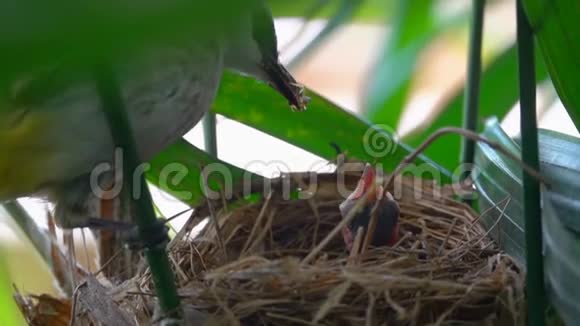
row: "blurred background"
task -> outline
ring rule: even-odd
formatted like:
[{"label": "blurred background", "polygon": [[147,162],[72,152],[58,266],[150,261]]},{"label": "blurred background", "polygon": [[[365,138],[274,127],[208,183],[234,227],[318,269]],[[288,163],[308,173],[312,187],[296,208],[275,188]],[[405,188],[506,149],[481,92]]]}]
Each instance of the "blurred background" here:
[{"label": "blurred background", "polygon": [[[285,14],[285,8],[274,8],[280,53],[283,62],[288,64],[298,81],[346,109],[377,123],[382,122],[381,117],[372,114],[381,92],[372,91],[380,78],[385,78],[396,85],[398,79],[411,74],[412,79],[404,81],[406,90],[399,104],[401,114],[397,118],[398,123],[389,123],[399,136],[404,138],[429,125],[431,121],[463,87],[467,63],[468,33],[471,1],[461,0],[432,1],[433,5],[429,12],[430,26],[436,26],[433,31],[418,37],[410,32],[406,37],[417,37],[417,47],[406,47],[413,50],[407,61],[396,61],[393,49],[393,32],[407,23],[400,15],[406,13],[420,20],[414,26],[424,23],[411,5],[407,8],[398,1],[372,1],[368,0],[352,11],[341,12],[344,8],[339,5],[326,10],[331,14],[321,14],[311,20],[300,17],[300,11],[287,10],[293,15]],[[217,120],[218,148],[220,159],[265,176],[275,176],[281,172],[315,170],[320,171],[328,168],[324,159],[246,126],[218,115]],[[52,278],[48,269],[30,244],[4,212],[0,210],[0,246],[13,281],[18,288],[26,292],[41,293],[54,293]],[[486,9],[484,29],[484,66],[489,66],[514,44],[515,36],[515,2],[511,0],[489,1]],[[548,78],[538,86],[539,126],[578,136],[576,129],[559,100]],[[502,125],[510,135],[518,135],[519,116],[515,109],[518,103],[511,103],[510,108],[497,108],[502,113]],[[162,214],[169,217],[187,207],[154,189],[153,194]],[[19,200],[40,225],[46,226],[47,204],[39,200],[23,199]],[[200,124],[185,137],[189,141],[202,149],[204,142],[202,128]],[[320,42],[316,36],[329,27],[329,20],[340,14],[347,15]],[[91,243],[76,254],[82,260],[92,256]],[[480,96],[493,99],[484,103],[493,103],[494,92],[485,93],[485,87]],[[309,12],[309,1],[299,1],[305,13]],[[395,64],[385,67],[385,57],[393,58]],[[184,221],[177,219],[174,224],[177,228]],[[510,80],[516,83],[516,76],[506,76]]]}]

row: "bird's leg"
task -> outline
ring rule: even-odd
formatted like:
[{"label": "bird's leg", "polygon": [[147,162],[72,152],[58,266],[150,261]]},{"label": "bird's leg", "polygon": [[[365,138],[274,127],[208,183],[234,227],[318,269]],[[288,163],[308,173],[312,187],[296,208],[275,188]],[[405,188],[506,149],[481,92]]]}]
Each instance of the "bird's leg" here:
[{"label": "bird's leg", "polygon": [[105,229],[122,231],[127,230],[133,227],[131,223],[109,219],[105,219],[98,217],[90,217],[91,213],[87,207],[81,206],[76,203],[68,203],[62,200],[56,204],[54,216],[56,224],[63,229],[88,228],[92,230],[100,230]]},{"label": "bird's leg", "polygon": [[98,218],[86,218],[86,223],[81,227],[86,227],[95,230],[117,231],[122,232],[130,230],[135,227],[133,223],[119,221],[104,219],[100,217]]},{"label": "bird's leg", "polygon": [[[101,247],[106,250],[109,245],[111,248],[107,251],[113,256],[119,249],[124,247],[131,250],[125,253],[127,265],[127,271],[132,271],[138,262],[133,258],[139,250],[155,247],[160,247],[165,248],[169,241],[167,234],[168,230],[166,220],[159,219],[150,227],[144,230],[139,228],[135,223],[137,211],[135,203],[130,197],[129,192],[122,192],[116,200],[100,199],[101,211],[101,219],[92,220],[93,224],[98,227],[103,227],[100,232],[102,234],[109,234],[112,238],[110,239],[111,243],[106,243],[106,239],[101,240]],[[104,196],[105,199],[111,196]],[[114,208],[118,208],[116,213]],[[114,230],[119,231],[113,233]]]},{"label": "bird's leg", "polygon": [[[121,221],[110,219],[109,210],[105,209],[103,217],[93,217],[75,216],[73,219],[69,213],[65,219],[57,219],[57,225],[63,229],[88,228],[94,232],[98,232],[99,241],[105,242],[109,238],[115,233],[123,233],[123,239],[131,249],[140,249],[151,246],[164,245],[167,243],[167,232],[168,228],[165,220],[158,219],[154,226],[145,231],[146,235],[144,238],[147,239],[145,242],[141,240],[140,232],[136,224],[129,222]],[[113,200],[103,200],[103,204],[107,206],[112,204]],[[58,216],[64,216],[61,214],[54,214]]]},{"label": "bird's leg", "polygon": [[[119,277],[123,280],[133,274],[133,268],[130,257],[126,257],[131,254],[125,252],[123,243],[119,236],[117,231],[122,229],[129,230],[132,225],[115,217],[122,211],[122,204],[118,198],[114,198],[108,189],[108,193],[97,201],[99,202],[98,213],[100,218],[89,221],[94,224],[92,228],[96,236],[99,256],[99,265],[103,272],[108,278]],[[114,263],[107,263],[115,258],[113,257],[121,257]],[[97,226],[105,226],[98,229]]]},{"label": "bird's leg", "polygon": [[135,225],[125,233],[124,231],[124,240],[128,247],[133,250],[140,250],[148,248],[159,247],[165,248],[169,241],[168,233],[169,229],[165,220],[161,219],[158,219],[151,227],[144,229],[140,229]]},{"label": "bird's leg", "polygon": [[[94,229],[127,229],[131,225],[112,218],[102,219],[95,216],[101,216],[101,203],[100,201],[103,196],[98,196],[91,186],[90,177],[87,175],[76,178],[65,183],[51,186],[48,191],[48,199],[56,204],[54,214],[56,224],[63,229],[87,228]],[[114,212],[110,212],[111,217]]]},{"label": "bird's leg", "polygon": [[[103,233],[103,240],[118,233],[123,233],[123,240],[128,242],[129,247],[136,248],[165,245],[167,236],[165,221],[161,220],[148,230],[145,230],[145,243],[138,238],[139,232],[134,222],[135,218],[135,210],[128,194],[121,192],[120,196],[114,196],[106,191],[98,197],[92,190],[88,179],[84,177],[80,177],[67,183],[52,187],[48,198],[56,203],[55,212],[55,223],[63,229],[90,228],[98,238]],[[112,183],[109,183],[108,189],[112,189]]]}]

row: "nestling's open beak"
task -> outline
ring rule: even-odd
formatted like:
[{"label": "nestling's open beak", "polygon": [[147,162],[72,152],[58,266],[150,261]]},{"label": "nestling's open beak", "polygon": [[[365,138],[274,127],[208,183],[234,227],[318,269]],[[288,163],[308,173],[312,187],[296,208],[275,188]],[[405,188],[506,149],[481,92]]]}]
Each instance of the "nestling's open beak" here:
[{"label": "nestling's open beak", "polygon": [[[356,204],[360,199],[364,200],[362,209],[356,213],[350,224],[346,226],[342,229],[342,235],[348,250],[351,249],[355,236],[359,227],[363,228],[365,233],[371,218],[374,205],[378,203],[376,212],[377,222],[374,233],[371,239],[372,246],[393,245],[398,241],[398,223],[400,211],[398,204],[390,193],[384,190],[382,185],[377,184],[375,168],[367,164],[355,190],[339,205],[339,209],[344,218],[348,215],[351,210],[355,208]],[[373,193],[368,192],[373,188]]]},{"label": "nestling's open beak", "polygon": [[287,99],[292,109],[302,111],[306,109],[306,106],[310,99],[304,95],[304,87],[297,82],[281,63],[272,61],[261,64],[268,78],[271,86]]},{"label": "nestling's open beak", "polygon": [[[369,164],[366,164],[362,175],[358,182],[356,187],[352,193],[339,205],[339,209],[341,210],[342,214],[346,216],[351,209],[353,209],[356,204],[356,202],[366,196],[370,189],[376,182],[376,173],[374,167]],[[365,201],[364,206],[368,206],[374,204],[380,195],[383,193],[381,185],[375,185],[375,193],[363,199]]]},{"label": "nestling's open beak", "polygon": [[[357,199],[361,197],[367,193],[376,181],[376,176],[374,168],[369,164],[367,164],[364,170],[361,178],[358,183],[356,188],[353,192],[350,197],[353,199]],[[367,199],[373,202],[375,198],[372,197]]]}]

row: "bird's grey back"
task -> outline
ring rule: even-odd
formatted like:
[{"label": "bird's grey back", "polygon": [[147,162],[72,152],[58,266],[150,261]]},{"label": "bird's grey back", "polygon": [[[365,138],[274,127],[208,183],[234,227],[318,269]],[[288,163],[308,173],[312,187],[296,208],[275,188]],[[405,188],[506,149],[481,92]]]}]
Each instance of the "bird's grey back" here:
[{"label": "bird's grey back", "polygon": [[[223,67],[221,45],[217,42],[207,42],[202,44],[194,44],[188,47],[172,47],[150,50],[145,54],[125,62],[118,63],[116,67],[128,113],[141,158],[147,160],[178,139],[195,125],[210,107],[216,93]],[[112,162],[114,151],[111,135],[100,106],[100,102],[91,79],[80,84],[70,88],[67,92],[52,99],[46,104],[50,106],[46,112],[59,111],[63,114],[53,115],[52,127],[46,135],[52,147],[61,148],[46,162],[51,181],[57,182],[90,172],[96,165],[105,162]]]}]

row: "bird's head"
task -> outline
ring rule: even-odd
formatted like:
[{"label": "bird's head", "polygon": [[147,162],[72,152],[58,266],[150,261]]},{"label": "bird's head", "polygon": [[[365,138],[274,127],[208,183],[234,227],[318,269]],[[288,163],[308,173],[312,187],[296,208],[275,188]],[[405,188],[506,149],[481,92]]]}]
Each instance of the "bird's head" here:
[{"label": "bird's head", "polygon": [[[348,248],[350,249],[358,228],[361,227],[366,231],[372,214],[372,209],[378,201],[377,212],[377,222],[374,234],[371,242],[374,246],[389,245],[394,245],[398,239],[399,206],[390,193],[384,190],[382,185],[378,183],[375,169],[369,164],[367,164],[360,179],[355,189],[339,207],[344,218],[355,208],[358,201],[363,200],[361,208],[356,213],[352,221],[342,231],[343,237]],[[373,191],[372,195],[369,191]]]},{"label": "bird's head", "polygon": [[304,110],[309,99],[303,94],[303,88],[279,61],[277,46],[277,39],[272,16],[270,10],[262,0],[250,0],[248,4],[247,11],[239,16],[239,21],[228,33],[225,44],[225,67],[252,76],[267,83],[287,99],[291,107],[297,110]]}]

